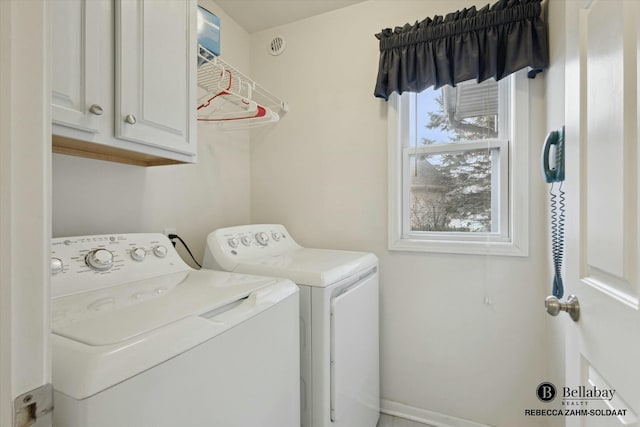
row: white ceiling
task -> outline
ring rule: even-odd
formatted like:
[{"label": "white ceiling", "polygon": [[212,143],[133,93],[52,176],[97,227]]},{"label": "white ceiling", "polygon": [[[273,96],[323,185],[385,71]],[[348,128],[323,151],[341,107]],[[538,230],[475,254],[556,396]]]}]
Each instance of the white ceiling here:
[{"label": "white ceiling", "polygon": [[241,26],[248,32],[252,33],[292,22],[364,1],[365,0],[216,0],[217,4]]}]

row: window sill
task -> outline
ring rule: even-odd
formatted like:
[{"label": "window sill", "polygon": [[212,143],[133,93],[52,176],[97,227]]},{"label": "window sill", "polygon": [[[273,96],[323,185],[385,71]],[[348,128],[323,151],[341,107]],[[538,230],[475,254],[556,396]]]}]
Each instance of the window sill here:
[{"label": "window sill", "polygon": [[464,241],[440,241],[432,240],[428,241],[417,239],[400,239],[394,241],[390,239],[388,247],[390,251],[418,252],[425,253],[463,254],[474,255],[517,256],[521,257],[528,256],[528,247],[522,247],[512,242],[496,242],[480,241],[476,242]]}]

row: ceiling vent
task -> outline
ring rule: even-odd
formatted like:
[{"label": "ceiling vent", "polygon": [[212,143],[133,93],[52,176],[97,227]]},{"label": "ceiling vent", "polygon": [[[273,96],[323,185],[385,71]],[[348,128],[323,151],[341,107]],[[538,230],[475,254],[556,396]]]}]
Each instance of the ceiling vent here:
[{"label": "ceiling vent", "polygon": [[274,37],[273,37],[269,44],[269,53],[274,56],[275,56],[279,55],[283,53],[286,47],[286,41],[284,37],[285,36],[278,35]]}]

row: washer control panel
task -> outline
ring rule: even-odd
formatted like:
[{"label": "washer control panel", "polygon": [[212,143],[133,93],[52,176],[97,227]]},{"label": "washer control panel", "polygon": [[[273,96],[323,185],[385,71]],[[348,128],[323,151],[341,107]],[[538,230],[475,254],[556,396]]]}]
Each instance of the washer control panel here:
[{"label": "washer control panel", "polygon": [[205,268],[221,268],[228,271],[233,271],[238,262],[268,256],[278,255],[282,253],[300,248],[282,224],[254,224],[217,229],[208,235],[204,263]]},{"label": "washer control panel", "polygon": [[130,234],[84,236],[57,238],[52,239],[51,252],[52,294],[53,298],[115,286],[133,281],[170,274],[190,269],[180,257],[167,237],[158,233],[134,233]]}]

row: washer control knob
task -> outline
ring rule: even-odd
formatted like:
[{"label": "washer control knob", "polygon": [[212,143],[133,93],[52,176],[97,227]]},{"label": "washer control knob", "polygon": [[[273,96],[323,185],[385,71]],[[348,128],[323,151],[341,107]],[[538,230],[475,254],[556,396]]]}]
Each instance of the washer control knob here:
[{"label": "washer control knob", "polygon": [[99,271],[105,271],[110,269],[113,265],[114,256],[112,252],[106,249],[97,249],[89,252],[85,257],[85,262],[87,266],[94,270]]},{"label": "washer control knob", "polygon": [[55,257],[51,258],[51,271],[52,275],[58,274],[59,273],[63,271],[64,267],[63,261],[59,258]]},{"label": "washer control knob", "polygon": [[243,235],[241,238],[241,240],[242,244],[246,246],[250,246],[252,241],[252,239],[250,235]]},{"label": "washer control knob", "polygon": [[269,238],[268,234],[264,232],[258,232],[260,233],[256,233],[255,238],[256,236],[256,241],[261,245],[265,246],[268,244]]},{"label": "washer control knob", "polygon": [[281,238],[281,234],[278,232],[272,232],[272,237],[274,240],[275,241],[279,241]]},{"label": "washer control knob", "polygon": [[146,255],[146,250],[143,248],[138,247],[136,248],[131,249],[130,254],[131,258],[136,261],[142,261],[145,259]]},{"label": "washer control knob", "polygon": [[167,255],[168,251],[167,247],[163,245],[158,245],[154,247],[153,250],[154,255],[160,258],[164,258]]},{"label": "washer control knob", "polygon": [[228,245],[233,248],[237,248],[239,244],[239,240],[235,237],[232,237],[227,240]]}]

